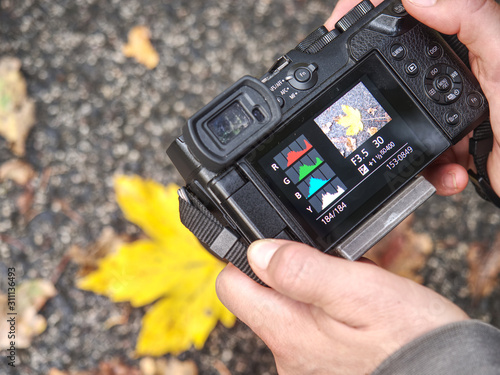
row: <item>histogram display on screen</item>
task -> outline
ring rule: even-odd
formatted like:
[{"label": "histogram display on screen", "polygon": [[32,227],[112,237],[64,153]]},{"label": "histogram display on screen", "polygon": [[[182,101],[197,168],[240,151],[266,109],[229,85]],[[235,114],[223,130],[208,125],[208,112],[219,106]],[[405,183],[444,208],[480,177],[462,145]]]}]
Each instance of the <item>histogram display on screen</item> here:
[{"label": "histogram display on screen", "polygon": [[285,183],[293,183],[297,190],[295,197],[304,197],[310,205],[310,210],[314,209],[317,212],[321,212],[336,201],[347,189],[343,182],[340,180],[330,165],[327,164],[324,159],[313,146],[311,142],[302,134],[292,142],[273,158],[277,166],[284,171],[287,178]]}]

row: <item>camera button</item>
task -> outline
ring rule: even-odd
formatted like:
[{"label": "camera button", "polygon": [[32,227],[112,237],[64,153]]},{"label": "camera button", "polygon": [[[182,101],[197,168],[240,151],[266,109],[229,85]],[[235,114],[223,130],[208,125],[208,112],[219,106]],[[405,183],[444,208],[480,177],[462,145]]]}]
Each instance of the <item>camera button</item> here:
[{"label": "camera button", "polygon": [[433,80],[439,75],[441,74],[445,74],[446,72],[446,66],[441,64],[440,64],[430,67],[426,75],[426,79]]},{"label": "camera button", "polygon": [[448,125],[450,125],[454,126],[460,123],[460,115],[457,111],[453,110],[451,111],[450,111],[445,114],[445,120]]},{"label": "camera button", "polygon": [[462,92],[461,89],[457,88],[454,88],[453,91],[445,95],[445,104],[450,104],[456,102],[460,96]]},{"label": "camera button", "polygon": [[441,57],[442,57],[443,53],[444,52],[442,46],[439,44],[434,42],[429,45],[425,49],[427,56],[433,59],[437,59]]},{"label": "camera button", "polygon": [[299,68],[295,70],[294,75],[295,79],[299,82],[306,82],[310,80],[311,78],[311,72],[306,68]]},{"label": "camera button", "polygon": [[476,92],[472,92],[474,93],[469,94],[467,98],[467,103],[470,107],[475,108],[477,108],[481,106],[483,102],[483,98],[481,94]]},{"label": "camera button", "polygon": [[431,85],[426,85],[426,94],[432,99],[437,102],[441,102],[442,101],[442,97],[440,93]]},{"label": "camera button", "polygon": [[404,68],[407,75],[408,74],[410,76],[416,76],[419,72],[419,68],[416,62],[415,61],[411,61],[407,63],[406,63]]},{"label": "camera button", "polygon": [[300,90],[306,90],[312,88],[316,83],[318,79],[317,71],[318,67],[315,63],[306,64],[302,62],[291,67],[286,76],[285,79],[293,88]]},{"label": "camera button", "polygon": [[450,66],[448,66],[446,70],[446,74],[452,79],[454,83],[461,83],[462,81],[461,77],[458,71],[452,67]]},{"label": "camera button", "polygon": [[394,5],[393,4],[392,10],[395,14],[400,15],[406,13],[406,10],[403,5],[404,4],[398,3]]},{"label": "camera button", "polygon": [[406,55],[406,48],[402,45],[397,43],[392,45],[390,51],[391,56],[396,60],[402,60]]},{"label": "camera button", "polygon": [[452,88],[453,83],[452,82],[451,78],[447,76],[440,76],[434,79],[434,87],[439,91],[445,93],[449,92]]}]

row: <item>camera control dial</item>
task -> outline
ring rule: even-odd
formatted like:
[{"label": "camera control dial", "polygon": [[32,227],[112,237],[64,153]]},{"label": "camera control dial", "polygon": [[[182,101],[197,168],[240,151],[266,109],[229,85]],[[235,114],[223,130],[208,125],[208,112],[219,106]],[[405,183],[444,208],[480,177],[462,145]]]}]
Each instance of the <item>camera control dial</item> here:
[{"label": "camera control dial", "polygon": [[374,5],[368,0],[364,0],[353,8],[343,17],[336,23],[335,28],[342,32],[346,31],[348,29],[353,25],[371,10],[374,9]]},{"label": "camera control dial", "polygon": [[292,66],[289,70],[287,75],[285,79],[293,88],[300,90],[306,90],[312,88],[316,83],[318,79],[317,68],[318,70],[318,65],[314,63],[300,63]]}]

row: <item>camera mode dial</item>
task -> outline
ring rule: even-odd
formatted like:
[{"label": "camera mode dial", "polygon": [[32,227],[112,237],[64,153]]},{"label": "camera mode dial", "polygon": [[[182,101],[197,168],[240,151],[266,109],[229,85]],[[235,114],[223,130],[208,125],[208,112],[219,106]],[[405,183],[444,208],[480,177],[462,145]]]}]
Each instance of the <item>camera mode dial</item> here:
[{"label": "camera mode dial", "polygon": [[296,89],[301,90],[306,90],[312,88],[316,83],[318,79],[317,68],[318,70],[318,65],[314,63],[300,63],[292,66],[289,70],[287,75],[285,79],[290,85]]}]

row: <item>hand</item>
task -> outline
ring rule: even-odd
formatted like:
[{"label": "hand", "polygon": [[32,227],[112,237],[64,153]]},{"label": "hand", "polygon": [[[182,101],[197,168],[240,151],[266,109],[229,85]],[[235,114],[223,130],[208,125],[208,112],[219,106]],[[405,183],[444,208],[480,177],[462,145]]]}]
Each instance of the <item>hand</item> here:
[{"label": "hand", "polygon": [[450,302],[436,293],[407,279],[392,274],[366,261],[352,262],[324,254],[303,244],[276,240],[261,240],[251,245],[248,252],[248,258],[253,271],[273,289],[258,285],[232,265],[228,265],[220,274],[217,281],[217,290],[220,300],[258,335],[262,338],[273,352],[280,375],[369,374],[389,355],[416,337],[445,324],[466,319],[466,314]]},{"label": "hand", "polygon": [[[309,374],[365,374],[371,372],[389,355],[413,339],[440,326],[467,318],[466,314],[449,301],[430,290],[403,278],[391,274],[366,261],[352,262],[326,255],[303,244],[272,240],[253,243],[248,252],[249,262],[256,274],[272,288],[265,288],[252,281],[232,265],[226,267],[217,279],[217,291],[222,302],[263,339],[273,352],[280,375]],[[482,87],[491,107],[491,121],[495,137],[495,144],[488,163],[488,170],[493,189],[500,194],[500,163],[500,60],[500,40],[491,36],[500,35],[500,7],[492,0],[440,0],[434,5],[422,6],[403,0],[406,9],[419,20],[444,33],[458,33],[460,40],[470,49],[472,69]],[[426,172],[426,176],[436,187],[440,194],[449,195],[464,190],[468,180],[466,169],[472,167],[466,139],[442,155]],[[330,30],[341,16],[360,0],[340,0],[326,25]]]},{"label": "hand", "polygon": [[[445,34],[458,34],[460,41],[466,45],[470,52],[471,68],[479,82],[489,102],[490,108],[490,118],[495,138],[494,146],[488,161],[488,174],[492,186],[496,193],[500,196],[500,59],[500,38],[491,36],[500,36],[500,6],[493,0],[402,0],[406,10],[413,16],[425,24]],[[468,136],[448,150],[432,165],[426,169],[424,175],[436,188],[439,195],[450,195],[460,192],[466,187],[468,180],[467,169],[475,169],[472,158],[468,152]],[[328,29],[332,29],[337,21],[349,10],[357,4],[360,0],[340,0],[325,25]],[[374,5],[380,4],[382,0],[373,0]]]}]

